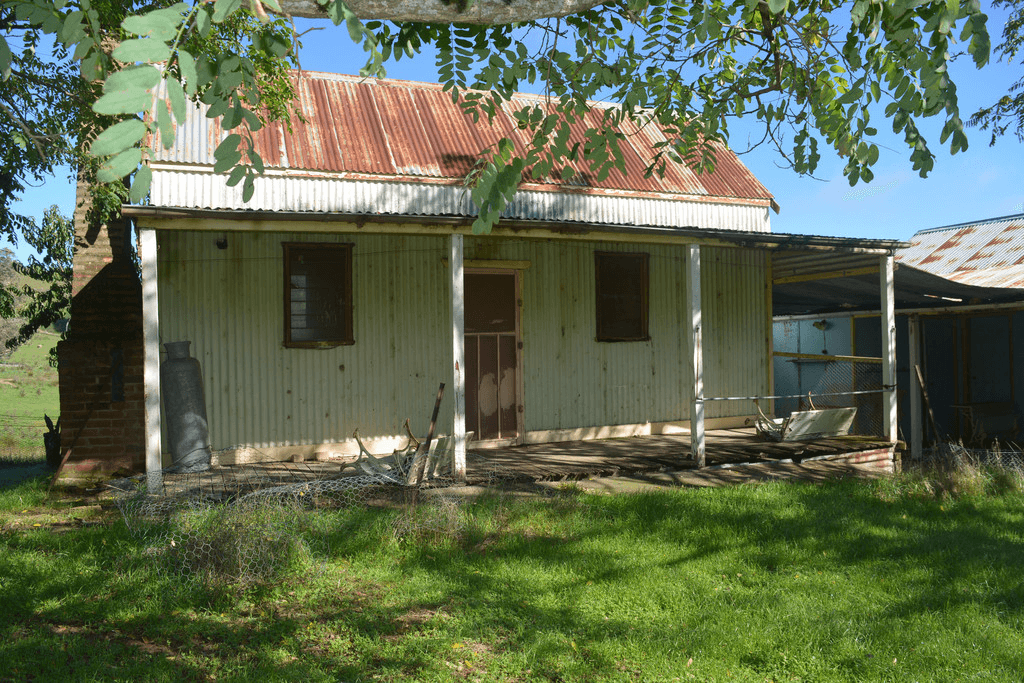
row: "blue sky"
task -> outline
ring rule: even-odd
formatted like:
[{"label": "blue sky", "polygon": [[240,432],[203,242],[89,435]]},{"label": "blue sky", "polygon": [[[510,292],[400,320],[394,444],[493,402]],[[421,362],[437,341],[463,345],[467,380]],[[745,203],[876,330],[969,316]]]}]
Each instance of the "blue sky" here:
[{"label": "blue sky", "polygon": [[[937,158],[934,170],[924,180],[913,171],[901,136],[892,135],[888,121],[872,120],[881,133],[877,143],[883,147],[873,182],[851,188],[842,174],[843,160],[824,151],[815,179],[796,175],[793,171],[779,166],[784,162],[773,149],[763,146],[740,158],[775,196],[782,213],[772,216],[773,232],[907,240],[920,229],[1024,212],[1024,143],[1006,135],[990,148],[986,131],[969,130],[970,148],[964,153],[952,155],[938,144],[941,120],[921,126]],[[954,62],[951,73],[958,87],[961,112],[964,119],[981,106],[993,103],[1024,71],[1020,63],[1006,64],[995,61],[978,71],[966,56]],[[300,56],[304,69],[355,74],[365,59],[362,51],[348,41],[346,30],[330,26],[305,35]],[[20,210],[41,220],[44,209],[55,202],[69,216],[74,206],[74,184],[65,176],[58,176],[26,192]],[[389,77],[421,81],[437,81],[432,56],[427,54],[388,65]],[[989,9],[989,30],[996,45],[999,41],[1006,14]],[[740,150],[747,146],[742,127],[733,125],[732,146]],[[756,120],[748,122],[750,137],[757,134]],[[28,250],[22,244],[15,252],[23,259]]]}]

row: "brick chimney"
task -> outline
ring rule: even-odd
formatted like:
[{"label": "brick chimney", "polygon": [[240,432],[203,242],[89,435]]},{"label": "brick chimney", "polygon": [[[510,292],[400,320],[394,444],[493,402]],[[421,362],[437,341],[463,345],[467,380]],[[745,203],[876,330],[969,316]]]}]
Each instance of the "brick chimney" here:
[{"label": "brick chimney", "polygon": [[74,215],[75,245],[70,323],[65,340],[58,343],[62,454],[70,451],[60,481],[69,482],[98,479],[122,472],[142,472],[145,464],[145,431],[141,284],[133,252],[130,225],[119,217],[103,224],[90,220],[91,197],[86,183],[80,176],[77,191],[77,207]]}]

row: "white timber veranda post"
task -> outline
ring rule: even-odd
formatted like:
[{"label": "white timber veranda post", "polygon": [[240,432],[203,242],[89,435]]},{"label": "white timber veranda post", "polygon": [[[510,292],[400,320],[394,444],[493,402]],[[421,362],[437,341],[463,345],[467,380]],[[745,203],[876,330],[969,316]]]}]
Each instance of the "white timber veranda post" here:
[{"label": "white timber veranda post", "polygon": [[911,424],[910,450],[912,460],[919,462],[922,456],[923,438],[922,401],[922,391],[917,378],[916,369],[920,364],[921,348],[920,319],[919,315],[911,315],[908,322],[909,364],[910,389],[909,393]]},{"label": "white timber veranda post", "polygon": [[456,479],[462,482],[466,481],[466,452],[467,448],[466,427],[466,397],[464,336],[465,318],[464,251],[464,237],[460,234],[452,234],[450,246],[450,275],[453,364],[454,412],[453,426],[454,448],[454,459],[453,466]]},{"label": "white timber veranda post", "polygon": [[895,371],[896,365],[896,340],[894,298],[894,258],[891,253],[880,258],[882,356],[883,408],[884,435],[892,444],[898,440],[897,399]]},{"label": "white timber veranda post", "polygon": [[702,332],[700,247],[695,244],[689,244],[686,261],[687,306],[688,316],[690,324],[690,345],[692,366],[691,379],[692,377],[690,413],[691,453],[697,467],[705,467],[705,443]]},{"label": "white timber veranda post", "polygon": [[145,457],[148,489],[152,492],[158,492],[162,487],[160,388],[159,325],[157,270],[157,232],[151,228],[140,228],[140,257],[143,304],[143,317],[145,425]]}]

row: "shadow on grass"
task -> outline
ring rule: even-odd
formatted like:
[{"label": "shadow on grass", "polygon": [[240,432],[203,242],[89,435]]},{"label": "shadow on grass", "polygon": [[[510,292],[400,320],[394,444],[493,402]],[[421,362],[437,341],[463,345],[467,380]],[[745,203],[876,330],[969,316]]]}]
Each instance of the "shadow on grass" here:
[{"label": "shadow on grass", "polygon": [[[725,671],[754,680],[776,677],[863,679],[900,678],[887,667],[918,639],[916,677],[953,680],[989,658],[1011,671],[1024,669],[1019,640],[1000,636],[1000,628],[1020,629],[1024,613],[1019,567],[1024,566],[1024,506],[1020,497],[943,502],[914,498],[880,499],[877,486],[848,482],[821,486],[779,485],[610,497],[575,494],[534,502],[491,497],[460,508],[461,520],[438,533],[427,516],[418,527],[400,526],[402,510],[352,509],[326,513],[330,537],[326,562],[270,586],[247,588],[184,586],[161,574],[121,523],[55,534],[44,530],[0,534],[0,670],[21,676],[165,680],[239,680],[262,676],[285,680],[444,679],[450,677],[620,680],[679,676],[695,656],[694,673],[714,679]],[[960,652],[940,664],[929,648],[963,648],[970,640],[984,644],[983,654]]]},{"label": "shadow on grass", "polygon": [[[562,522],[549,534],[518,530],[515,518],[503,520],[505,531],[472,535],[449,555],[434,548],[416,548],[407,553],[402,566],[410,573],[425,572],[444,588],[437,601],[468,607],[467,632],[499,632],[509,621],[527,626],[506,641],[506,648],[532,652],[535,662],[552,662],[573,654],[567,641],[551,649],[546,633],[572,634],[576,642],[599,643],[617,638],[656,645],[645,650],[708,651],[717,638],[730,638],[748,619],[779,640],[760,640],[761,652],[739,654],[758,675],[838,676],[859,679],[882,676],[883,655],[863,651],[853,644],[859,640],[897,650],[894,662],[935,635],[915,633],[914,624],[928,623],[942,632],[933,647],[946,650],[940,664],[953,679],[972,671],[956,648],[985,643],[982,659],[997,662],[1005,674],[1024,667],[1018,633],[1024,619],[1024,590],[1017,571],[1024,561],[1024,506],[1019,496],[1008,499],[977,498],[945,503],[930,499],[881,500],[876,487],[854,482],[819,486],[791,485],[594,499],[549,503]],[[623,662],[592,648],[577,665],[582,676],[615,675]],[[824,580],[804,586],[797,578],[826,574],[839,582],[835,604],[823,594]],[[821,658],[813,667],[805,660],[786,664],[785,647],[818,653]],[[615,591],[609,600],[593,597],[594,586]],[[501,568],[511,563],[524,567],[519,577]],[[680,673],[679,660],[662,674]],[[950,659],[967,667],[950,669]]]}]

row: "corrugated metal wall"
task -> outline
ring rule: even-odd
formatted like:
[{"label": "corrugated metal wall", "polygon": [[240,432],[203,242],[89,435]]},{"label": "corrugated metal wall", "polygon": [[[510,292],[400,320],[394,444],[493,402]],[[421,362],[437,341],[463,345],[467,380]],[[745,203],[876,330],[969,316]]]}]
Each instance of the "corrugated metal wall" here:
[{"label": "corrugated metal wall", "polygon": [[[403,419],[410,416],[415,432],[424,432],[438,382],[449,382],[450,326],[446,238],[369,235],[306,235],[295,233],[228,233],[228,249],[215,248],[220,233],[159,231],[160,340],[190,340],[203,368],[213,448],[247,445],[265,447],[345,440],[357,426],[365,437],[398,436]],[[522,277],[522,323],[525,423],[526,431],[574,428],[687,419],[689,411],[689,351],[683,326],[685,294],[683,249],[679,247],[466,238],[465,259],[529,260]],[[771,334],[765,306],[766,255],[749,249],[703,248],[706,396],[768,394],[767,335]],[[283,348],[283,271],[281,242],[332,241],[353,243],[355,345],[325,350]],[[644,251],[650,254],[650,342],[596,343],[595,339],[594,249]],[[752,414],[751,403],[710,402],[707,417]],[[441,432],[450,430],[451,400],[446,397],[441,411]]]},{"label": "corrugated metal wall", "polygon": [[[446,272],[441,266],[445,241],[433,237],[315,236],[292,233],[228,234],[228,249],[219,251],[213,243],[220,234],[195,232],[159,233],[159,284],[162,342],[189,339],[203,367],[212,445],[218,449],[242,444],[263,447],[344,440],[358,427],[363,435],[399,435],[403,419],[409,416],[416,431],[425,433],[433,398],[449,364],[450,338]],[[283,348],[283,267],[281,242],[332,241],[354,243],[354,345],[322,350]]]},{"label": "corrugated metal wall", "polygon": [[[151,204],[158,206],[275,211],[326,212],[408,215],[475,216],[478,212],[465,187],[414,183],[359,181],[343,182],[334,177],[264,175],[256,178],[254,195],[249,202],[242,202],[242,186],[227,187],[227,176],[210,174],[199,169],[177,170],[155,169],[152,183]],[[520,190],[501,214],[505,217],[532,220],[582,222],[661,227],[700,226],[711,229],[770,232],[770,208],[763,206],[723,201],[680,201],[676,199],[594,195]]]},{"label": "corrugated metal wall", "polygon": [[[705,397],[717,397],[767,395],[771,393],[768,352],[771,334],[771,321],[766,310],[769,295],[767,280],[767,253],[762,251],[721,248],[702,248],[702,302],[704,322]],[[756,414],[757,410],[752,401],[709,402],[706,414],[709,418]]]}]

